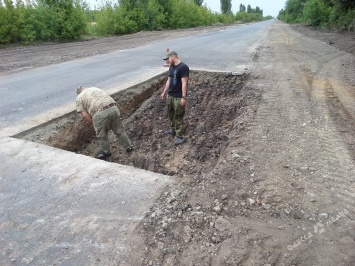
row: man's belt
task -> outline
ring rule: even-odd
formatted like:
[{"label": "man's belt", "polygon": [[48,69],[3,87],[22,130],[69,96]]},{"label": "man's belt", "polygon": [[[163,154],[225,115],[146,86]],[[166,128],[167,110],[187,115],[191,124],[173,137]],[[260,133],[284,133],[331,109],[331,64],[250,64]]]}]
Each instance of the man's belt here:
[{"label": "man's belt", "polygon": [[117,105],[115,104],[117,103],[112,103],[106,106],[101,108],[99,111],[102,111],[110,108]]}]

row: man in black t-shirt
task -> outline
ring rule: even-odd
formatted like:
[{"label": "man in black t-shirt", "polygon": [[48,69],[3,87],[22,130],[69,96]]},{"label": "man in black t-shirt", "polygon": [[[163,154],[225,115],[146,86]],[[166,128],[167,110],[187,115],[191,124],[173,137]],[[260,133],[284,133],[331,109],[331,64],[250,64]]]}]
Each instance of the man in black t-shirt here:
[{"label": "man in black t-shirt", "polygon": [[175,51],[171,51],[163,58],[170,66],[168,79],[165,86],[163,91],[160,97],[163,101],[167,93],[167,98],[166,100],[167,104],[170,123],[171,129],[164,133],[175,135],[176,136],[174,142],[177,146],[185,141],[184,136],[184,127],[183,118],[185,113],[185,109],[187,93],[188,82],[189,76],[189,67],[179,59],[178,55]]}]

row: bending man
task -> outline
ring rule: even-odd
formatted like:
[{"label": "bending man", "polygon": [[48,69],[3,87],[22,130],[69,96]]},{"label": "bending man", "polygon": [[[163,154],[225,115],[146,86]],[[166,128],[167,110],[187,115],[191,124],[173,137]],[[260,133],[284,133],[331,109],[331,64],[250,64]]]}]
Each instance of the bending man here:
[{"label": "bending man", "polygon": [[96,134],[100,141],[100,150],[96,156],[96,158],[104,160],[108,158],[111,154],[111,150],[108,135],[109,130],[112,130],[117,137],[119,142],[126,150],[129,154],[133,149],[121,120],[120,113],[116,105],[115,100],[102,90],[94,87],[86,88],[80,86],[77,90],[76,106],[77,112],[81,114],[86,121],[93,124]]}]

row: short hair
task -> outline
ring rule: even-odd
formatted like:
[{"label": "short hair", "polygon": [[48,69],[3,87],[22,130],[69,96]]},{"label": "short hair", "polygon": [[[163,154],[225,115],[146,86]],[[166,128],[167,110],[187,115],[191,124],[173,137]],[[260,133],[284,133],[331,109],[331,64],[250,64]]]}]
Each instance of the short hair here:
[{"label": "short hair", "polygon": [[84,90],[84,86],[78,86],[77,89],[77,95],[78,95]]}]

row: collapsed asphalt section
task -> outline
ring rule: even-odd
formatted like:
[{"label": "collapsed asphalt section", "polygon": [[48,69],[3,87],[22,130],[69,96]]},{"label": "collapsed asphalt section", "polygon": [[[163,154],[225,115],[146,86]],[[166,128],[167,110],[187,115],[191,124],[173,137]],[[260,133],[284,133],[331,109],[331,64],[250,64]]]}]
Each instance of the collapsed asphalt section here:
[{"label": "collapsed asphalt section", "polygon": [[[109,135],[112,151],[109,161],[127,165],[163,174],[180,176],[187,175],[195,176],[212,170],[219,159],[221,153],[228,145],[229,139],[238,134],[243,127],[243,123],[235,122],[235,118],[245,112],[253,102],[258,102],[258,97],[254,91],[244,89],[245,82],[250,74],[242,72],[210,72],[193,70],[190,74],[188,95],[186,111],[184,120],[186,129],[185,133],[186,143],[180,146],[174,145],[174,137],[163,133],[170,128],[165,101],[160,100],[160,95],[166,81],[166,75],[159,75],[148,82],[120,92],[113,96],[122,114],[127,133],[131,140],[135,149],[132,154],[127,155],[124,149],[119,144],[113,133]],[[94,157],[100,147],[93,129],[77,113],[73,112],[67,115],[16,135],[21,138],[32,141]]]}]

